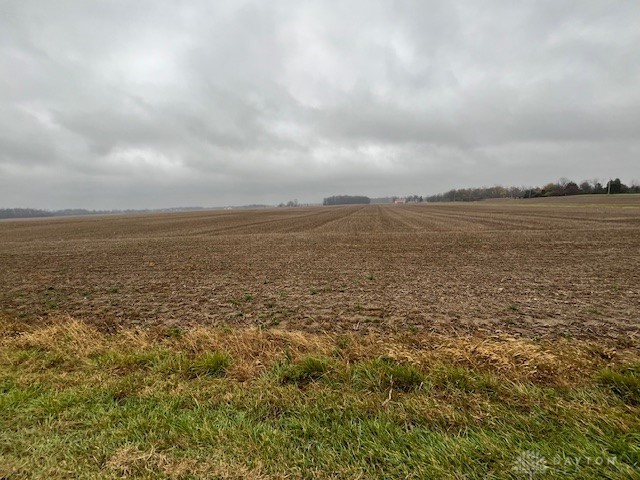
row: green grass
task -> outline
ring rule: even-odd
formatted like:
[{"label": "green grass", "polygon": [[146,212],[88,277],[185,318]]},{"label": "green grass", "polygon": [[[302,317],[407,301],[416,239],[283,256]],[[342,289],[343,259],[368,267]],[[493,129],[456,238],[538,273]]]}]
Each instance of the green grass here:
[{"label": "green grass", "polygon": [[174,327],[169,327],[164,329],[163,333],[166,337],[171,338],[177,339],[181,338],[184,334],[184,333],[183,329],[177,326],[172,326]]},{"label": "green grass", "polygon": [[193,378],[201,376],[223,376],[231,362],[229,355],[224,352],[213,352],[198,357],[194,359],[188,369],[189,376]]},{"label": "green grass", "polygon": [[296,363],[284,366],[277,371],[280,380],[284,383],[306,384],[312,381],[320,379],[330,371],[331,367],[331,363],[327,358],[309,356],[302,359]]},{"label": "green grass", "polygon": [[608,387],[627,403],[635,405],[640,405],[640,364],[634,364],[617,369],[613,369],[607,368],[602,370],[597,377],[600,383]]},{"label": "green grass", "polygon": [[[559,380],[548,373],[525,376],[520,371],[456,361],[438,352],[430,362],[387,355],[388,350],[401,348],[390,341],[364,348],[356,337],[330,339],[289,337],[280,349],[270,348],[271,335],[212,330],[151,337],[133,333],[108,335],[76,328],[57,334],[5,338],[0,351],[0,478],[291,478],[621,478],[634,478],[640,467],[640,408],[638,404],[638,362],[598,367],[597,359],[587,374]],[[540,459],[547,468],[527,472],[531,459]],[[576,359],[575,371],[585,371]]]},{"label": "green grass", "polygon": [[425,385],[426,377],[421,371],[411,365],[407,365],[399,363],[389,358],[382,357],[373,360],[361,362],[354,365],[349,369],[349,373],[354,386],[368,390],[376,391],[391,390],[395,389],[406,392],[415,390]]}]

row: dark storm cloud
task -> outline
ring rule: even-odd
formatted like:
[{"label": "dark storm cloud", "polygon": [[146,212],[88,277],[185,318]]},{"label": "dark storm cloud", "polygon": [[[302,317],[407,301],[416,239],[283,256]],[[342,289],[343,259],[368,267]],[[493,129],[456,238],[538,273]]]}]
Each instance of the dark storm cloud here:
[{"label": "dark storm cloud", "polygon": [[288,200],[319,201],[325,195],[348,192],[375,195],[436,192],[459,186],[544,183],[565,176],[577,180],[614,175],[628,182],[639,178],[640,139],[640,7],[635,2],[573,1],[509,2],[438,1],[274,2],[145,2],[21,1],[4,2],[0,19],[0,206],[121,208],[268,202]]}]

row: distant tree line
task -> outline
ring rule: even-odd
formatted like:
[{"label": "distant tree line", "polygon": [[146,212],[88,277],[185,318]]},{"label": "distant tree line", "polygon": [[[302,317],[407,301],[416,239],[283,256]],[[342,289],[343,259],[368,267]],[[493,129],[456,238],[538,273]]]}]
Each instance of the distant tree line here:
[{"label": "distant tree line", "polygon": [[402,197],[395,196],[383,197],[371,198],[371,204],[391,204],[397,201],[401,201],[404,203],[420,203],[424,201],[424,197],[420,195],[408,195],[410,196]]},{"label": "distant tree line", "polygon": [[371,200],[369,197],[365,196],[338,195],[329,197],[323,199],[323,205],[336,205],[359,204],[370,204]]},{"label": "distant tree line", "polygon": [[300,205],[297,199],[293,199],[295,200],[290,200],[287,202],[278,204],[278,207],[299,207]]},{"label": "distant tree line", "polygon": [[0,209],[0,218],[27,218],[46,217],[50,217],[56,215],[52,212],[43,210],[26,208],[11,208],[7,209]]},{"label": "distant tree line", "polygon": [[552,182],[540,187],[506,187],[500,186],[460,189],[453,189],[443,193],[426,197],[426,201],[431,202],[472,201],[501,198],[529,198],[591,194],[611,194],[640,193],[640,184],[634,181],[631,186],[624,185],[619,178],[602,184],[598,179],[586,180],[578,184],[566,178],[562,178],[557,182]]},{"label": "distant tree line", "polygon": [[93,215],[116,214],[144,213],[161,212],[177,212],[202,210],[202,207],[176,207],[178,208],[153,209],[100,210],[74,209],[53,210],[53,211],[40,209],[24,208],[8,208],[0,209],[0,219],[19,218],[28,218],[51,217],[70,216]]}]

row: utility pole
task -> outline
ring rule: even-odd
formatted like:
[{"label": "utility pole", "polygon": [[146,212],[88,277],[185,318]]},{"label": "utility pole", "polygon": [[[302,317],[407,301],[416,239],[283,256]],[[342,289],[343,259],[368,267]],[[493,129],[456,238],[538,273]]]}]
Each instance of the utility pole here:
[{"label": "utility pole", "polygon": [[607,193],[607,195],[610,195],[611,187],[611,178],[608,182]]}]

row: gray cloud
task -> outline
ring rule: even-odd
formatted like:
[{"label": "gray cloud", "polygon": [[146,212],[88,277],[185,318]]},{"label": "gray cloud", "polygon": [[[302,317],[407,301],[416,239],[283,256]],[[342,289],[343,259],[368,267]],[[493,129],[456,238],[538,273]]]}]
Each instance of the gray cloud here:
[{"label": "gray cloud", "polygon": [[22,0],[3,3],[0,19],[0,206],[116,208],[278,202],[292,198],[313,202],[333,193],[394,194],[433,193],[460,186],[545,183],[563,176],[577,180],[614,175],[628,182],[639,179],[640,137],[640,7],[635,2],[586,0],[525,2],[371,1],[342,2],[246,1],[223,2],[117,1],[103,2]]}]

